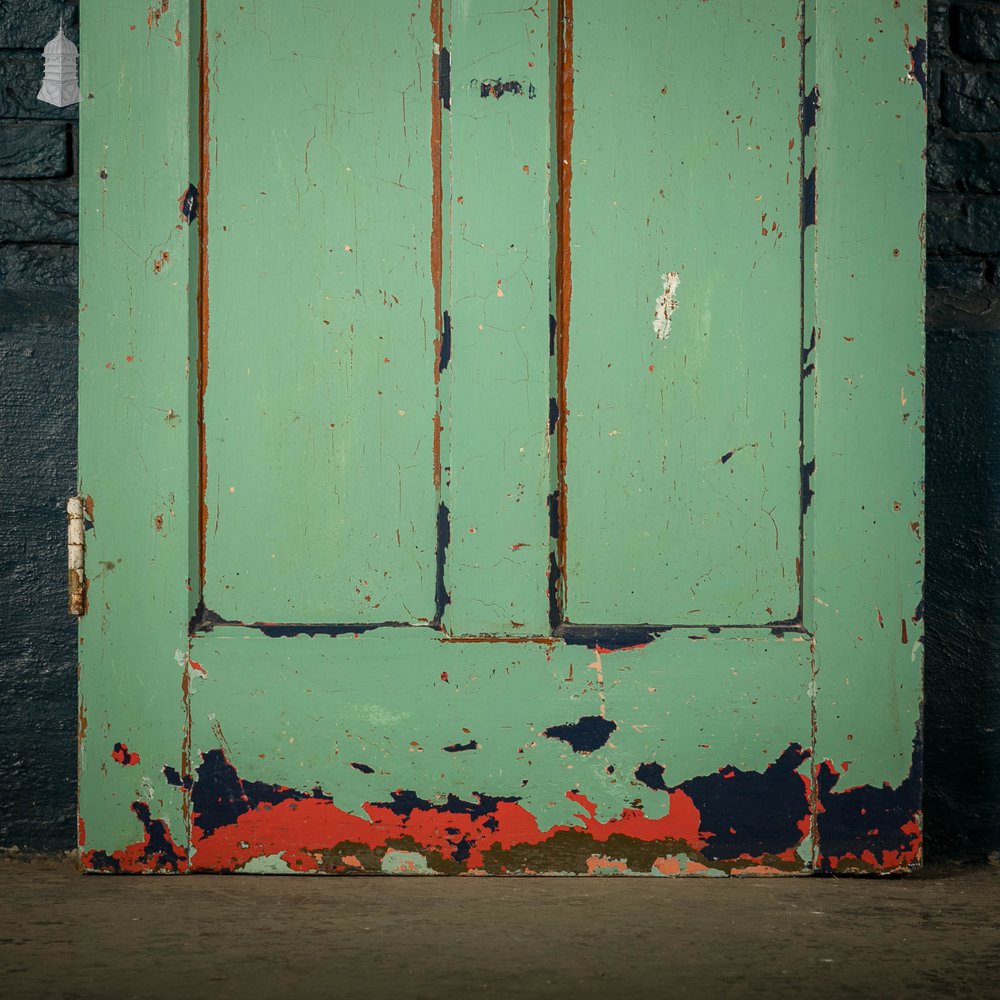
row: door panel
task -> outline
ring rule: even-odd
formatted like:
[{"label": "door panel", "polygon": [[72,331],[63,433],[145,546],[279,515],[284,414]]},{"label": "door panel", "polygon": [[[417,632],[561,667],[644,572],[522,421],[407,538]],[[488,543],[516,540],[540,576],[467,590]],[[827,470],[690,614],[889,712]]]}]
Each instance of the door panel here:
[{"label": "door panel", "polygon": [[437,498],[433,478],[435,337],[431,181],[431,73],[433,34],[429,19],[411,17],[411,3],[387,4],[208,4],[209,182],[204,199],[208,224],[207,377],[204,405],[206,459],[205,604],[226,620],[314,622],[427,621],[434,615]]},{"label": "door panel", "polygon": [[573,286],[568,363],[566,615],[572,622],[757,623],[793,619],[799,612],[800,500],[801,154],[799,111],[802,56],[798,0],[777,0],[738,6],[677,1],[632,3],[613,19],[599,2],[574,4],[575,111],[571,234]]},{"label": "door panel", "polygon": [[81,177],[81,494],[88,495],[89,614],[81,622],[81,852],[86,870],[712,874],[902,869],[920,861],[920,339],[924,45],[916,0],[879,14],[845,3],[634,3],[622,12],[591,0],[502,10],[482,0],[372,4],[327,0],[279,14],[261,2],[175,0],[142,30],[125,0],[84,11]]},{"label": "door panel", "polygon": [[193,741],[195,756],[192,840],[195,870],[650,873],[800,870],[809,860],[810,781],[809,776],[811,648],[806,637],[743,632],[715,641],[708,634],[664,636],[646,647],[603,652],[568,643],[470,643],[442,638],[423,628],[351,636],[273,639],[222,626],[193,643]]}]

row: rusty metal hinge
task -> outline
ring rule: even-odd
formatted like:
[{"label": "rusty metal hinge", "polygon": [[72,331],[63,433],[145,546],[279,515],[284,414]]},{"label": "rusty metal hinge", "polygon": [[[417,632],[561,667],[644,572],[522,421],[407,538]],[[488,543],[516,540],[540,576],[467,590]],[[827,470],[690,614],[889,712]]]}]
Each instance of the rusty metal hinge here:
[{"label": "rusty metal hinge", "polygon": [[68,613],[77,617],[82,617],[86,611],[85,540],[85,522],[86,502],[84,497],[70,497],[67,502],[68,583]]}]

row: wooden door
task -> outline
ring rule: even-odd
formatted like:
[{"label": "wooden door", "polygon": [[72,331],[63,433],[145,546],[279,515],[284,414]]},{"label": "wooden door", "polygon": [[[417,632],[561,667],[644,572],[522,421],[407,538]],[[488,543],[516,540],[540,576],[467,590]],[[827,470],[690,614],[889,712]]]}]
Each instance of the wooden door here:
[{"label": "wooden door", "polygon": [[574,0],[511,7],[472,0],[321,1],[310,5],[164,0],[137,21],[133,6],[118,0],[83,14],[81,494],[88,498],[88,611],[81,624],[81,855],[88,870],[716,874],[899,869],[919,861],[924,40],[919,4],[728,0],[609,3]]}]

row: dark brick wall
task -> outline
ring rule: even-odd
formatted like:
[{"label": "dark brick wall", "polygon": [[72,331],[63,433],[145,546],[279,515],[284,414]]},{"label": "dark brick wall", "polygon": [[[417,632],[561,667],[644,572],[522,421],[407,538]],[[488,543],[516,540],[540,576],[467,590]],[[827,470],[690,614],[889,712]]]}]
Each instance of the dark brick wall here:
[{"label": "dark brick wall", "polygon": [[70,848],[75,841],[75,627],[65,610],[65,498],[76,491],[76,149],[76,108],[57,109],[36,100],[42,69],[41,47],[55,34],[62,13],[68,35],[76,41],[77,7],[52,0],[0,0],[0,581],[0,846],[16,845],[48,850]]},{"label": "dark brick wall", "polygon": [[925,825],[929,857],[968,860],[1000,851],[1000,469],[1000,163],[1000,2],[932,2],[929,9],[930,90],[928,163],[927,434],[927,539],[925,719],[926,760]]},{"label": "dark brick wall", "polygon": [[[928,252],[926,832],[930,860],[981,858],[1000,849],[1000,548],[1000,114],[1000,2],[931,0],[928,177]],[[76,108],[60,110],[38,103],[41,50],[64,14],[70,35],[76,40],[77,5],[53,0],[1,0],[0,5],[0,489],[0,576],[4,583],[0,614],[0,844],[62,850],[73,845],[75,689],[74,629],[64,607],[64,499],[75,490]]]}]

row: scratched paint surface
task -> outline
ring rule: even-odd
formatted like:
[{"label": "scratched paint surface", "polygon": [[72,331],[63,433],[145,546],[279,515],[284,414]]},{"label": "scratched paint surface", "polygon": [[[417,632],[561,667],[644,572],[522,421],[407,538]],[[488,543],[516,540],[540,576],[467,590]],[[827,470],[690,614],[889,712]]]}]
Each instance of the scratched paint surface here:
[{"label": "scratched paint surface", "polygon": [[[764,866],[799,871],[809,858],[810,643],[801,635],[744,634],[713,642],[709,637],[669,636],[643,647],[610,651],[563,643],[469,643],[442,639],[428,630],[273,640],[224,627],[194,641],[192,653],[201,669],[192,681],[194,737],[194,867],[239,869],[249,860],[281,852],[292,869],[381,869],[393,851],[415,851],[432,871],[578,871],[617,865],[646,874],[690,864],[694,871]],[[246,664],[254,663],[255,681],[246,684]],[[706,689],[726,693],[706,699]]]},{"label": "scratched paint surface", "polygon": [[[264,3],[212,3],[199,74],[200,11],[174,0],[141,19],[121,0],[83,16],[87,52],[82,115],[81,494],[88,495],[88,614],[81,622],[81,852],[89,871],[716,875],[898,869],[920,862],[922,18],[913,1],[879,13],[769,2],[750,23],[743,3],[631,5],[625,16],[590,1],[499,10],[486,3],[398,3],[388,12],[331,0],[278,17]],[[208,521],[201,537],[198,382],[204,383]],[[693,573],[717,560],[728,572],[689,591]],[[339,453],[320,418],[349,430]],[[617,411],[623,433],[605,435],[602,422]],[[199,97],[205,146],[210,161],[198,163]],[[406,291],[382,302],[392,275]],[[685,45],[663,25],[690,28]]]},{"label": "scratched paint surface", "polygon": [[[568,366],[566,615],[575,622],[754,623],[793,619],[800,605],[795,562],[800,555],[799,412],[801,300],[799,87],[803,64],[798,0],[761,0],[749,5],[646,0],[609,17],[605,3],[578,1],[574,6],[575,115],[571,233],[573,280]],[[668,339],[666,307],[657,329],[657,299],[672,288]]]},{"label": "scratched paint surface", "polygon": [[544,498],[550,490],[547,426],[549,415],[549,328],[551,107],[549,78],[548,3],[541,2],[519,11],[482,3],[453,5],[448,13],[451,84],[444,167],[448,182],[446,253],[450,273],[445,299],[449,309],[452,344],[447,380],[450,402],[442,460],[451,533],[444,578],[452,598],[443,619],[451,632],[533,636],[547,630],[549,606],[546,591],[550,530]]},{"label": "scratched paint surface", "polygon": [[[197,253],[196,233],[179,212],[179,199],[190,183],[197,152],[190,128],[198,87],[192,59],[197,50],[198,24],[187,0],[173,0],[158,19],[126,0],[112,0],[81,17],[81,47],[94,55],[81,60],[80,285],[80,495],[91,497],[85,527],[89,607],[79,629],[79,841],[82,849],[113,850],[135,842],[139,819],[145,816],[155,844],[171,838],[182,855],[186,850],[186,797],[164,779],[160,757],[185,767],[187,720],[183,692],[189,621],[197,601],[193,492],[188,488],[197,442],[192,370]],[[134,866],[156,868],[137,847]]]},{"label": "scratched paint surface", "polygon": [[206,604],[220,616],[236,621],[415,621],[434,617],[436,495],[432,475],[435,331],[431,269],[431,23],[404,0],[387,4],[208,4],[210,183],[208,195],[208,372],[205,399],[207,479]]}]

